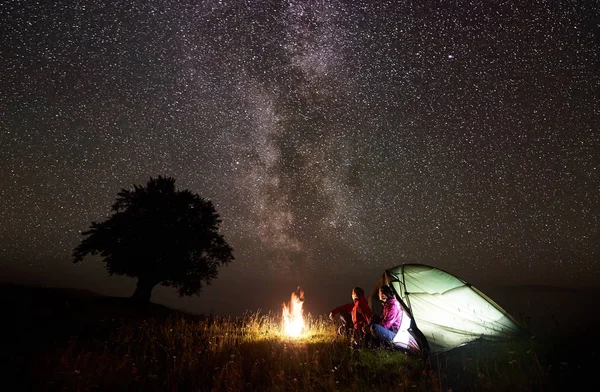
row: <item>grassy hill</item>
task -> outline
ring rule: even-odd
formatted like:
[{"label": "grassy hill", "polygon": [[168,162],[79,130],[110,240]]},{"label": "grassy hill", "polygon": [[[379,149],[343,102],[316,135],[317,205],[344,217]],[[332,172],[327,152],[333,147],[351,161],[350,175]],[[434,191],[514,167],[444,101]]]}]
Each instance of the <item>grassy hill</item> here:
[{"label": "grassy hill", "polygon": [[307,320],[311,333],[296,341],[280,334],[279,315],[250,313],[238,318],[192,315],[155,304],[139,305],[126,298],[103,297],[87,291],[3,285],[0,290],[5,332],[2,336],[2,379],[9,390],[64,391],[138,390],[143,391],[288,391],[340,390],[349,391],[376,390],[380,391],[515,390],[576,390],[592,376],[599,354],[592,333],[573,336],[567,340],[530,340],[500,344],[474,344],[427,358],[408,355],[401,352],[377,349],[351,350],[347,339],[335,335],[335,328],[326,320],[308,315]]}]

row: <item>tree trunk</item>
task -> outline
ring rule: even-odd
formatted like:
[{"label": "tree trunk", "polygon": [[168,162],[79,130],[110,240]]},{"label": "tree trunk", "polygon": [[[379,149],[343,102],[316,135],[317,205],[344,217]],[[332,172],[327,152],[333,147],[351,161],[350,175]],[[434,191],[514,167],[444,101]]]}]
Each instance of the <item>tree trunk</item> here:
[{"label": "tree trunk", "polygon": [[150,300],[152,289],[158,284],[148,278],[138,277],[138,280],[135,292],[134,293],[131,298],[136,301],[148,303]]}]

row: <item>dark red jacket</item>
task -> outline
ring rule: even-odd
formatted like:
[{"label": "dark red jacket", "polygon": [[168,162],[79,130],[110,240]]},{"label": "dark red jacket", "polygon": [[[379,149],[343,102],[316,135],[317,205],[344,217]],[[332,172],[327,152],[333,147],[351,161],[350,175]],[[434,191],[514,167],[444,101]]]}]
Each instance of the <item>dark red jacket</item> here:
[{"label": "dark red jacket", "polygon": [[359,296],[353,303],[343,305],[336,308],[330,312],[335,315],[343,310],[351,313],[352,319],[354,325],[354,329],[360,329],[364,326],[367,325],[372,316],[372,312],[368,305],[367,299],[363,296]]}]

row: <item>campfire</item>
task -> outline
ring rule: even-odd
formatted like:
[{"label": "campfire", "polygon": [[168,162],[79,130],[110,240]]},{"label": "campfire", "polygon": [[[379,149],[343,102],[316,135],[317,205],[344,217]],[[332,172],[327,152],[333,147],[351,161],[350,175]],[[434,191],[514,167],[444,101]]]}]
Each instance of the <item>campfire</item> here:
[{"label": "campfire", "polygon": [[303,316],[304,291],[299,288],[291,294],[291,299],[289,305],[283,304],[282,323],[282,327],[283,333],[290,337],[297,337],[301,336],[305,328],[305,324]]}]

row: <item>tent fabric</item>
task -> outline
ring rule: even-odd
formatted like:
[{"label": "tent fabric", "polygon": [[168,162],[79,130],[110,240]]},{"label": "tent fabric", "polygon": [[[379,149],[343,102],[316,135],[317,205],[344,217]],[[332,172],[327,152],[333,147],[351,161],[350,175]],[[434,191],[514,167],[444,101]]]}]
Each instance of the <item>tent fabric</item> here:
[{"label": "tent fabric", "polygon": [[405,350],[412,351],[418,351],[419,347],[418,343],[412,335],[410,331],[412,320],[408,314],[404,314],[399,330],[393,340],[393,344]]},{"label": "tent fabric", "polygon": [[505,340],[523,333],[523,329],[507,312],[477,289],[463,280],[437,268],[419,264],[404,264],[386,270],[374,289],[370,297],[372,310],[377,311],[377,290],[383,283],[392,286],[405,308],[413,319],[415,327],[419,329],[427,340],[431,352],[445,351],[479,339],[495,341]]}]

